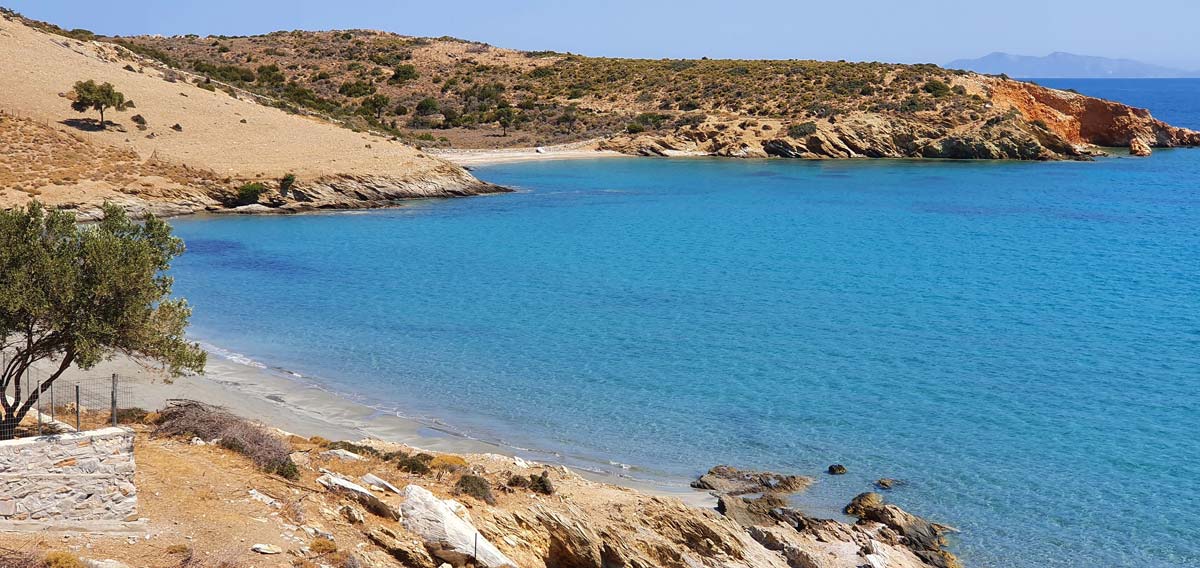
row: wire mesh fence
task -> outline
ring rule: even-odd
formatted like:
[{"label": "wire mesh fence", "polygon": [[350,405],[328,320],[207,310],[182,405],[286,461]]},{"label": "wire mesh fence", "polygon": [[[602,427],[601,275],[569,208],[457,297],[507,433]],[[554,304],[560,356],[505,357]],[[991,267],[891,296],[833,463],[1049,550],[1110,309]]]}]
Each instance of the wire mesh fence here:
[{"label": "wire mesh fence", "polygon": [[[0,421],[0,440],[95,429],[118,424],[126,407],[122,403],[132,401],[132,385],[122,381],[119,375],[94,375],[74,373],[49,382],[52,371],[35,365],[20,377],[20,381],[13,380],[4,388],[5,408],[3,418],[19,416],[19,409],[29,403],[28,411],[19,422]],[[8,352],[0,352],[0,368],[7,368],[13,354]],[[41,392],[35,399],[32,395],[35,391]]]}]

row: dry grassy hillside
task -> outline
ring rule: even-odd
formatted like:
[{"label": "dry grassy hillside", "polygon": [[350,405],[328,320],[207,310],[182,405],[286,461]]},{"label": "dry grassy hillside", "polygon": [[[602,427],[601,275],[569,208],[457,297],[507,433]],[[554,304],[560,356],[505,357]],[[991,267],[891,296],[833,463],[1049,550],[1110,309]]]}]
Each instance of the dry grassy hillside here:
[{"label": "dry grassy hillside", "polygon": [[427,145],[462,148],[529,147],[601,138],[600,148],[645,155],[700,154],[745,157],[774,156],[812,158],[891,157],[1022,159],[1083,159],[1095,153],[1091,145],[1129,145],[1136,139],[1150,146],[1196,145],[1200,135],[1158,123],[1142,110],[1005,79],[923,65],[803,61],[671,60],[608,59],[549,52],[519,52],[451,38],[418,38],[365,30],[318,32],[279,32],[253,37],[198,36],[107,38],[170,67],[200,74],[203,88],[246,89],[274,99],[278,107],[330,116],[356,129],[374,129]]},{"label": "dry grassy hillside", "polygon": [[[666,60],[605,59],[547,52],[520,52],[449,38],[413,38],[373,30],[318,32],[280,32],[254,37],[138,37],[109,39],[171,66],[205,75],[216,81],[280,98],[287,105],[313,110],[432,143],[469,147],[542,145],[609,135],[621,131],[653,130],[677,124],[698,124],[710,113],[737,115],[744,118],[771,117],[800,121],[828,118],[853,110],[906,114],[927,110],[953,117],[979,114],[986,104],[979,94],[948,86],[958,73],[930,66],[804,61]],[[512,122],[513,136],[502,136],[501,120]]]},{"label": "dry grassy hillside", "polygon": [[[103,170],[137,170],[127,165],[137,161],[168,164],[173,168],[204,172],[205,183],[196,188],[214,208],[235,205],[238,186],[260,179],[269,191],[274,189],[278,179],[289,173],[297,176],[296,193],[282,196],[271,191],[258,202],[277,207],[343,207],[376,204],[395,198],[469,194],[496,189],[474,179],[462,169],[395,140],[343,128],[323,120],[295,115],[256,102],[252,97],[203,89],[182,79],[179,73],[145,65],[140,57],[112,44],[80,40],[36,30],[8,12],[0,16],[0,111],[63,133],[73,140],[43,132],[41,136],[67,144],[71,151],[54,159]],[[95,113],[81,114],[72,110],[66,94],[78,80],[112,83],[135,107],[124,112],[109,111],[106,118],[114,124],[101,131]],[[10,167],[5,182],[35,192],[45,189],[35,165],[25,177]],[[3,138],[5,161],[15,161],[17,138]],[[183,183],[192,176],[163,176]],[[81,176],[87,179],[106,175],[98,173]],[[17,126],[6,122],[6,130]]]}]

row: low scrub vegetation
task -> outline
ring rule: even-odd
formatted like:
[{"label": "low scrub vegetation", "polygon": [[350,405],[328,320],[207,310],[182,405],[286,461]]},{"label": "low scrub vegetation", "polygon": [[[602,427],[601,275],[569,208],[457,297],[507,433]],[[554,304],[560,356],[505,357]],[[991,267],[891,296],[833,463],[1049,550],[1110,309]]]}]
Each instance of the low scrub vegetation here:
[{"label": "low scrub vegetation", "polygon": [[236,416],[221,408],[194,401],[176,401],[159,413],[155,435],[177,437],[185,439],[199,438],[207,442],[213,442],[222,447],[247,456],[262,470],[290,479],[298,479],[299,473],[297,466],[290,458],[291,448],[285,441],[262,426]]},{"label": "low scrub vegetation", "polygon": [[455,491],[459,493],[471,496],[479,500],[489,504],[495,504],[496,501],[489,482],[484,478],[476,475],[466,474],[459,478],[455,485]]}]

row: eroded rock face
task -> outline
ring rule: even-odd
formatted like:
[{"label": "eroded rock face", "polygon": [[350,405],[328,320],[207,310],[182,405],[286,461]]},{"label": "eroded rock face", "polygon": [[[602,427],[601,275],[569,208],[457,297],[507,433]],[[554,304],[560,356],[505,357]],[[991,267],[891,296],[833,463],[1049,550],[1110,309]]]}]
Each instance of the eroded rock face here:
[{"label": "eroded rock face", "polygon": [[958,78],[970,91],[986,95],[988,102],[985,111],[949,118],[938,112],[880,112],[859,110],[811,121],[811,127],[797,136],[789,135],[787,125],[795,122],[777,118],[749,119],[733,115],[710,116],[702,124],[681,126],[673,130],[616,135],[601,143],[600,148],[638,155],[699,154],[732,157],[770,157],[815,159],[888,158],[1019,160],[1086,160],[1102,153],[1096,147],[1126,147],[1136,140],[1149,147],[1200,146],[1200,132],[1174,127],[1153,118],[1147,110],[1021,82],[983,76],[970,76]]}]

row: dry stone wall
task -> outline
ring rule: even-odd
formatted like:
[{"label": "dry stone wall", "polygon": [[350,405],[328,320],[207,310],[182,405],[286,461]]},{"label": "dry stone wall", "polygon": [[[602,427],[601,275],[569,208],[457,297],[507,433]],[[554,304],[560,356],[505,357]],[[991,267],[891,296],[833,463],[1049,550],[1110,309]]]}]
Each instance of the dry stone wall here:
[{"label": "dry stone wall", "polygon": [[113,427],[99,430],[23,439],[0,441],[0,521],[124,521],[136,519],[136,489],[133,483],[135,470],[133,433],[130,429]]}]

